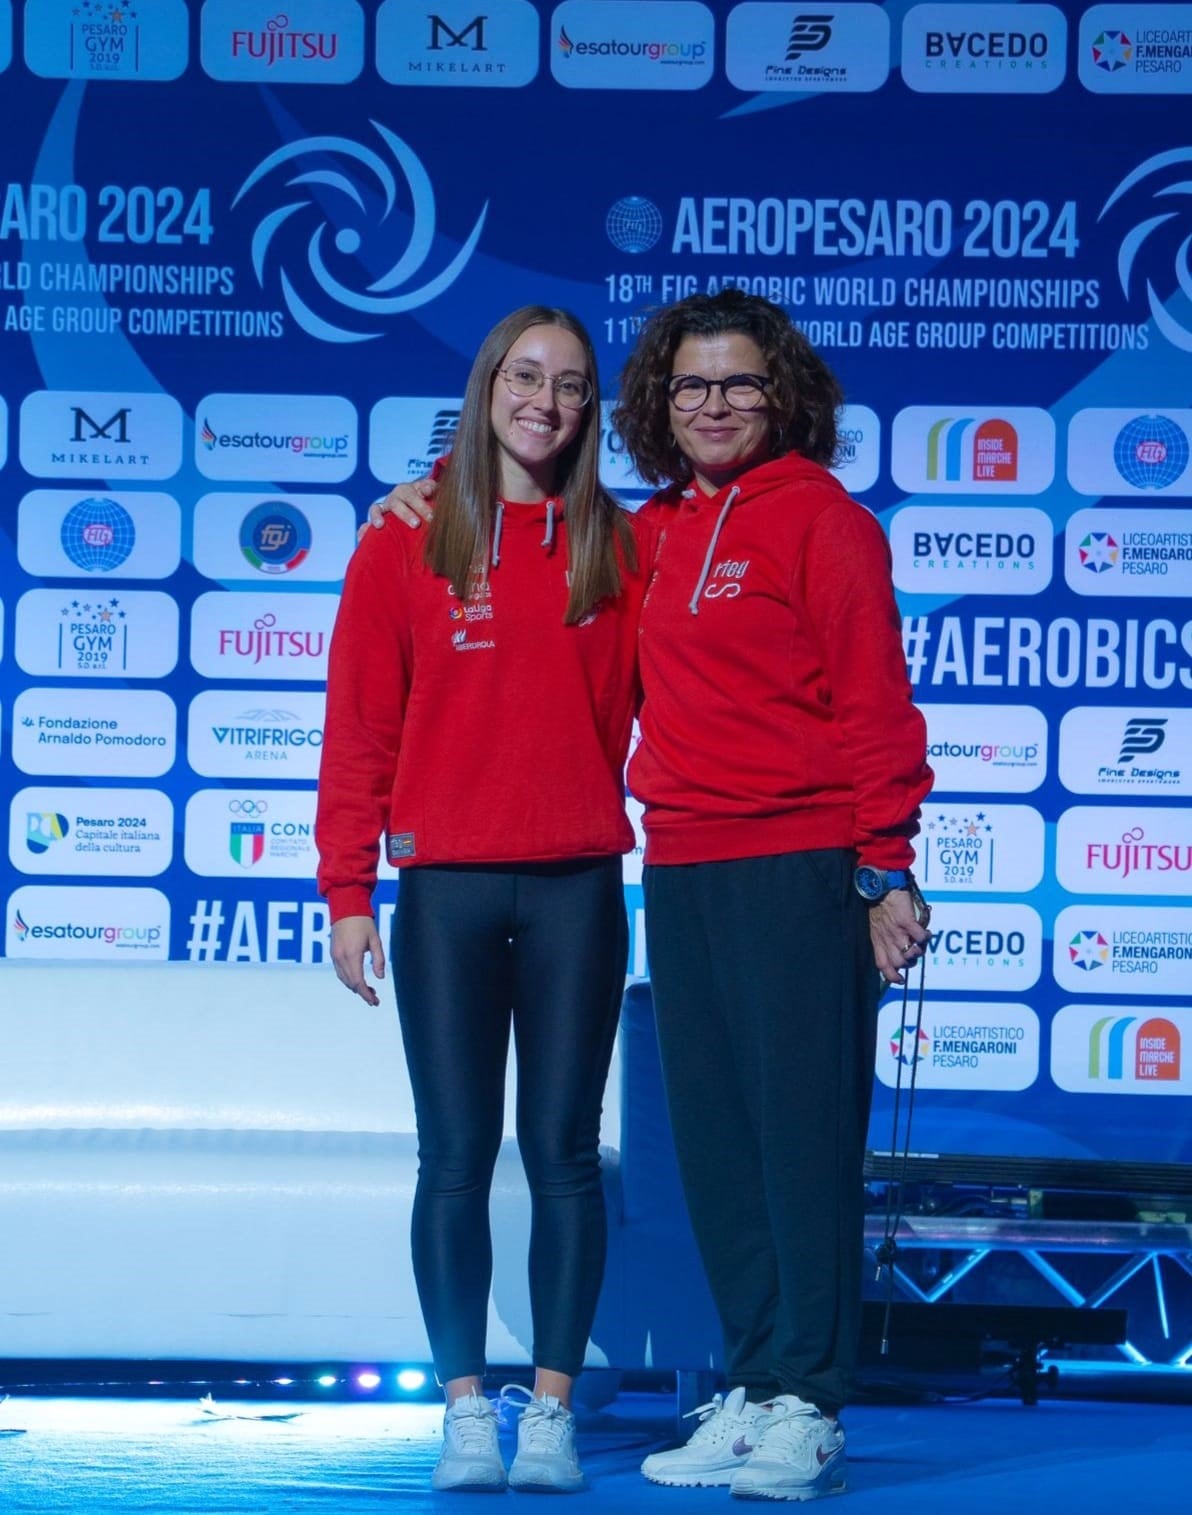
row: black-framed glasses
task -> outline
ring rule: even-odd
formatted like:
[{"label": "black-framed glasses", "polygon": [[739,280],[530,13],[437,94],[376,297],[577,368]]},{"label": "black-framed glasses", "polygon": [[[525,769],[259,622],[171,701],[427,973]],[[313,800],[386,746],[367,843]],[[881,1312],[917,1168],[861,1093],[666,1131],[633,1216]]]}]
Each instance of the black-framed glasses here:
[{"label": "black-framed glasses", "polygon": [[731,408],[740,411],[753,411],[765,403],[767,389],[772,381],[768,376],[741,373],[711,380],[695,374],[680,374],[672,376],[667,386],[667,398],[679,411],[696,411],[705,404],[713,387],[719,387],[724,400]]},{"label": "black-framed glasses", "polygon": [[518,362],[496,370],[512,394],[520,398],[528,398],[538,393],[548,381],[559,404],[565,408],[578,410],[586,406],[593,397],[592,384],[585,376],[572,372],[552,376],[536,364],[528,362]]}]

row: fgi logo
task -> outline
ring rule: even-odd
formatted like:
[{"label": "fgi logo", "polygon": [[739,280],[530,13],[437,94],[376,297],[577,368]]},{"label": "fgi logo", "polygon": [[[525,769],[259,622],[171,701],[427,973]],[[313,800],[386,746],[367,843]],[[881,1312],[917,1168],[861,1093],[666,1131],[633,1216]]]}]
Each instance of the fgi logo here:
[{"label": "fgi logo", "polygon": [[1179,1081],[1181,1074],[1181,1043],[1179,1029],[1166,1017],[1154,1016],[1140,1023],[1136,1016],[1109,1016],[1098,1019],[1089,1030],[1089,1079],[1134,1082]]},{"label": "fgi logo", "polygon": [[[487,200],[460,251],[438,274],[410,288],[430,257],[436,231],[436,203],[429,175],[413,150],[391,130],[374,120],[372,124],[388,154],[343,136],[307,137],[270,153],[246,178],[233,201],[233,208],[275,168],[285,167],[288,200],[262,217],[252,237],[252,262],[260,285],[265,288],[269,258],[285,226],[287,248],[278,256],[278,278],[287,309],[300,328],[319,340],[341,343],[371,340],[382,336],[376,321],[423,306],[445,292],[456,281],[477,246],[487,214]],[[398,211],[398,183],[393,163],[404,178],[413,209],[411,218]],[[354,287],[363,270],[377,275],[361,289]],[[320,314],[311,302],[315,296],[330,314]],[[296,200],[290,192],[299,184],[307,191]],[[295,164],[308,164],[306,171],[290,176]],[[304,248],[298,227],[309,228]]]}]

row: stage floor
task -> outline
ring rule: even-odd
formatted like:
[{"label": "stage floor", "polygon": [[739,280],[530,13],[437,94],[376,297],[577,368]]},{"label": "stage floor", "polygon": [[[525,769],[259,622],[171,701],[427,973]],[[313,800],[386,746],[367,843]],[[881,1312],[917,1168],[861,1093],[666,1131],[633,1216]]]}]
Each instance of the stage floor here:
[{"label": "stage floor", "polygon": [[[393,1509],[449,1515],[476,1508],[477,1495],[432,1495],[426,1482],[437,1452],[441,1409],[426,1404],[329,1404],[302,1406],[231,1402],[216,1405],[219,1419],[184,1401],[14,1398],[0,1405],[1,1433],[0,1460],[0,1509],[32,1515],[131,1515],[135,1511],[160,1515],[392,1515]],[[1059,1400],[1028,1409],[1011,1400],[913,1407],[856,1407],[846,1415],[850,1455],[849,1511],[902,1515],[1029,1515],[1033,1513],[1187,1515],[1192,1484],[1192,1407]],[[669,1443],[673,1402],[662,1396],[624,1394],[602,1411],[584,1413],[581,1449],[591,1488],[575,1497],[576,1509],[594,1515],[675,1515],[718,1511],[731,1504],[727,1490],[669,1490],[647,1485],[636,1470],[645,1452]],[[295,1417],[284,1420],[259,1419],[273,1413]]]}]

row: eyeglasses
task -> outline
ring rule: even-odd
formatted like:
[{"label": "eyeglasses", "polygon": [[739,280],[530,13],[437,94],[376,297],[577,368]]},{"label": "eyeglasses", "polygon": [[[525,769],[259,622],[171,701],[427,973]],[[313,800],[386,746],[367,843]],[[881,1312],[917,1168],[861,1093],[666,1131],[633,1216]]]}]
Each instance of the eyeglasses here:
[{"label": "eyeglasses", "polygon": [[731,408],[740,411],[755,410],[764,404],[767,390],[772,381],[769,377],[745,373],[729,375],[722,379],[709,380],[699,375],[683,374],[673,376],[667,386],[668,400],[678,410],[687,412],[699,410],[706,402],[713,387],[719,387],[724,400]]},{"label": "eyeglasses", "polygon": [[589,379],[571,371],[558,376],[548,374],[536,364],[520,362],[497,370],[511,393],[520,398],[528,398],[538,393],[548,381],[560,406],[568,409],[579,410],[586,406],[592,398],[593,389]]}]

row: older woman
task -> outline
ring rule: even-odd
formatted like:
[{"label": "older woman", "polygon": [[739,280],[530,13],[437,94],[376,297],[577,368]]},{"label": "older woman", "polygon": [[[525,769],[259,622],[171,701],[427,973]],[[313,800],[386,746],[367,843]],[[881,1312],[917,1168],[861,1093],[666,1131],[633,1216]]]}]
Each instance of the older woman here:
[{"label": "older woman", "polygon": [[666,486],[644,509],[657,517],[660,542],[640,626],[641,740],[629,768],[629,785],[646,806],[645,928],[668,1102],[688,1208],[724,1331],[729,1395],[712,1403],[688,1446],[646,1458],[645,1476],[666,1484],[730,1483],[738,1496],[803,1499],[844,1487],[844,1436],[837,1419],[858,1353],[864,1159],[880,976],[897,983],[927,934],[916,918],[910,839],[929,783],[923,720],[912,707],[884,537],[878,522],[830,474],[841,394],[830,372],[779,307],[735,291],[691,298],[658,313],[647,325],[625,371],[615,423],[645,480]]},{"label": "older woman", "polygon": [[[615,423],[643,479],[662,488],[642,510],[658,541],[640,625],[641,741],[629,766],[629,786],[645,804],[647,944],[667,1096],[688,1208],[724,1330],[728,1394],[713,1399],[687,1446],[647,1457],[642,1470],[651,1481],[673,1485],[729,1484],[740,1497],[804,1500],[844,1488],[844,1434],[836,1416],[847,1395],[859,1347],[863,1173],[880,983],[900,983],[928,937],[910,867],[919,805],[930,786],[923,721],[912,705],[883,531],[831,474],[841,393],[833,375],[779,307],[736,291],[682,300],[650,319],[625,370]],[[429,507],[409,485],[385,502],[412,525]]]}]

